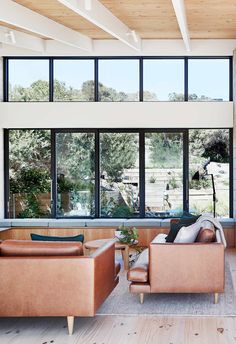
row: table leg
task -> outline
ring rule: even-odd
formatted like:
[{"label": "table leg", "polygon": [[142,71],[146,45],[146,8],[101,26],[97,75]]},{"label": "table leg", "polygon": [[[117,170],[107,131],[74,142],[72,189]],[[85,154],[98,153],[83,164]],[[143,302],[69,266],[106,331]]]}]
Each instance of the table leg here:
[{"label": "table leg", "polygon": [[123,249],[121,250],[122,254],[123,261],[124,265],[124,269],[127,270],[129,269],[129,247],[128,245]]}]

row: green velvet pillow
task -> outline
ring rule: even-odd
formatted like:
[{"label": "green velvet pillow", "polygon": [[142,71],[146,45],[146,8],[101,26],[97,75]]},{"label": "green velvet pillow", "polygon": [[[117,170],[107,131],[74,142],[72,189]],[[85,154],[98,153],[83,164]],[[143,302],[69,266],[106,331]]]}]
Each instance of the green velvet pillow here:
[{"label": "green velvet pillow", "polygon": [[175,223],[176,222],[171,223],[170,229],[169,233],[166,238],[166,242],[174,242],[175,239],[180,229],[184,226],[189,226],[196,222],[199,217],[200,216],[186,216],[188,217],[183,217],[179,219],[179,222]]},{"label": "green velvet pillow", "polygon": [[84,235],[82,234],[74,236],[68,237],[49,236],[40,235],[32,233],[31,234],[30,233],[31,237],[32,240],[41,241],[56,241],[73,242],[84,242]]}]

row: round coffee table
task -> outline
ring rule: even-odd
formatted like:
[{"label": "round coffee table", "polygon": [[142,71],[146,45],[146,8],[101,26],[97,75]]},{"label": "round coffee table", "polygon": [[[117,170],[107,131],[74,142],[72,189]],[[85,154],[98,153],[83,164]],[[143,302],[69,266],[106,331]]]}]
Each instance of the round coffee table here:
[{"label": "round coffee table", "polygon": [[91,252],[99,248],[104,244],[112,240],[115,241],[115,246],[115,250],[120,250],[122,254],[123,264],[124,262],[124,269],[127,270],[129,269],[129,246],[130,245],[126,244],[114,240],[116,239],[97,239],[99,240],[87,241],[84,245],[85,249],[89,250],[89,252]]}]

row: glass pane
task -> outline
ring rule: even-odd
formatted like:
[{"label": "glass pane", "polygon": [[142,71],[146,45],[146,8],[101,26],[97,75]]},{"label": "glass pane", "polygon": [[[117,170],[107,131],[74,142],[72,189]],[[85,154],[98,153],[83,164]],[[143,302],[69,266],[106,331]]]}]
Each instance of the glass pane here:
[{"label": "glass pane", "polygon": [[71,133],[56,133],[56,140],[57,174],[57,216],[61,217],[74,216],[94,216],[95,212],[95,157],[95,133]]},{"label": "glass pane", "polygon": [[[204,212],[213,212],[213,192],[212,177],[213,175],[215,185],[217,202],[216,203],[216,212],[217,216],[225,217],[229,217],[229,134],[229,129],[195,129],[193,130],[189,130],[189,165],[190,177],[189,175],[190,210],[193,213],[200,214]],[[199,180],[191,180],[196,172],[199,172]]]},{"label": "glass pane", "polygon": [[145,134],[145,194],[146,206],[145,204],[146,217],[161,217],[178,216],[182,214],[183,208],[183,133],[156,133],[154,132]]},{"label": "glass pane", "polygon": [[9,166],[10,200],[9,204],[10,212],[10,218],[45,218],[50,217],[51,211],[51,190],[50,175],[51,163],[50,130],[9,130]]},{"label": "glass pane", "polygon": [[139,101],[139,60],[99,60],[99,101]]},{"label": "glass pane", "polygon": [[139,215],[139,133],[102,133],[100,136],[100,194],[101,216],[123,218],[134,217]]},{"label": "glass pane", "polygon": [[188,70],[189,68],[188,77],[189,78],[188,83],[189,101],[229,101],[229,59],[190,59],[188,63]]},{"label": "glass pane", "polygon": [[154,60],[150,59],[151,60],[143,60],[143,86],[144,92],[143,97],[144,101],[184,101],[184,60],[176,59],[171,59],[167,60],[161,59]]},{"label": "glass pane", "polygon": [[94,101],[94,60],[54,60],[54,101]]},{"label": "glass pane", "polygon": [[19,60],[9,59],[9,101],[21,101],[25,102],[34,101],[49,101],[49,61],[44,59],[40,60],[33,59],[23,60]]}]

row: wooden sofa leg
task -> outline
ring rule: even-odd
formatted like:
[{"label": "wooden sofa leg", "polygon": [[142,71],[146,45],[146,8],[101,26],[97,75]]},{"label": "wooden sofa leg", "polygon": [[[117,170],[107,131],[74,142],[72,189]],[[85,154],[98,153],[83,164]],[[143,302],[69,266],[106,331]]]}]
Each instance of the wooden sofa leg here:
[{"label": "wooden sofa leg", "polygon": [[69,335],[72,335],[73,334],[74,322],[74,316],[68,316],[67,319],[68,329]]},{"label": "wooden sofa leg", "polygon": [[140,299],[140,303],[143,304],[144,302],[144,293],[140,293],[139,295]]},{"label": "wooden sofa leg", "polygon": [[218,293],[214,293],[214,304],[217,304],[218,303],[219,295]]}]

